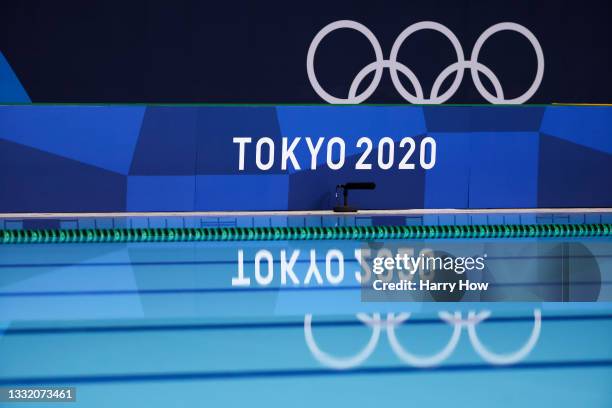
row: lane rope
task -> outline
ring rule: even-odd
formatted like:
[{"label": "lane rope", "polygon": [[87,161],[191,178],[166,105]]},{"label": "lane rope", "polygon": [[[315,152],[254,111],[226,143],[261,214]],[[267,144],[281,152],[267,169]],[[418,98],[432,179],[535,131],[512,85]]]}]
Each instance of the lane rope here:
[{"label": "lane rope", "polygon": [[326,227],[223,227],[201,228],[125,228],[103,229],[46,229],[0,230],[0,244],[71,243],[115,243],[138,242],[190,242],[213,241],[337,240],[424,239],[468,239],[491,238],[562,238],[585,237],[612,237],[612,224],[537,224],[515,225],[442,225],[420,226],[348,226]]}]

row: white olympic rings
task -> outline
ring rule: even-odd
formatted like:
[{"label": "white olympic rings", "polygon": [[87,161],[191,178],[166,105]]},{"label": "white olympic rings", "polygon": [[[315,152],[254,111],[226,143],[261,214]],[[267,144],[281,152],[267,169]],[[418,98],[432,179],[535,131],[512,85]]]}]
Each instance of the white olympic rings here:
[{"label": "white olympic rings", "polygon": [[526,342],[517,350],[511,353],[501,354],[493,352],[483,345],[476,332],[476,326],[491,315],[491,311],[482,311],[478,313],[471,310],[465,320],[460,311],[452,313],[439,311],[438,315],[441,320],[454,327],[449,341],[444,348],[432,355],[427,356],[417,355],[407,351],[399,341],[395,332],[396,327],[402,324],[410,318],[410,313],[401,313],[397,315],[389,312],[384,322],[379,313],[375,313],[371,316],[363,313],[357,314],[357,318],[372,330],[370,337],[366,345],[356,354],[346,357],[336,357],[321,350],[314,338],[312,327],[312,314],[306,314],[304,322],[304,333],[307,346],[317,361],[328,367],[341,370],[354,368],[366,361],[376,348],[383,328],[386,330],[390,347],[398,358],[403,362],[411,366],[424,368],[439,365],[452,354],[459,342],[463,327],[467,330],[469,339],[476,353],[485,361],[494,365],[503,365],[514,364],[524,359],[534,348],[539,338],[541,331],[541,309],[533,309],[534,322],[531,333]]},{"label": "white olympic rings", "polygon": [[[407,27],[397,38],[392,47],[389,59],[385,61],[381,46],[374,34],[365,26],[353,20],[340,20],[329,24],[319,31],[312,40],[307,55],[307,72],[310,83],[317,94],[325,101],[332,104],[359,104],[365,101],[374,93],[380,82],[385,68],[389,69],[392,81],[396,89],[404,99],[413,104],[442,104],[453,96],[460,86],[465,69],[469,69],[476,89],[491,104],[523,104],[533,96],[542,82],[544,70],[544,57],[542,47],[532,32],[520,24],[509,22],[498,23],[485,30],[476,41],[470,59],[466,60],[460,42],[452,31],[440,23],[429,21],[418,22]],[[323,38],[335,30],[344,28],[356,30],[367,38],[374,50],[376,60],[362,68],[351,83],[348,98],[338,98],[325,91],[317,79],[314,68],[314,59],[316,51]],[[516,98],[505,99],[501,83],[497,77],[489,68],[478,61],[479,54],[484,43],[494,34],[502,31],[513,31],[525,36],[535,50],[537,61],[537,71],[533,82],[526,92]],[[457,61],[445,68],[436,78],[429,98],[425,98],[422,87],[413,71],[405,65],[397,61],[400,48],[406,39],[412,34],[422,30],[434,30],[445,36],[451,43],[456,54]],[[491,94],[480,81],[479,73],[484,74],[493,85],[496,95]],[[455,71],[456,76],[448,90],[439,96],[440,89],[445,80]],[[358,89],[364,78],[374,71],[373,80],[362,93],[357,94]],[[403,86],[398,75],[398,71],[408,78],[414,90],[414,95]]]}]

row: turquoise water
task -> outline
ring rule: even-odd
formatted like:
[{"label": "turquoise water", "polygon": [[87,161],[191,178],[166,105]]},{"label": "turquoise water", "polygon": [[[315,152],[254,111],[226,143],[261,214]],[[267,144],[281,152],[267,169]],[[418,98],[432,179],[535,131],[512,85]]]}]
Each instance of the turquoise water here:
[{"label": "turquoise water", "polygon": [[[208,243],[0,246],[0,385],[60,385],[77,387],[77,403],[64,404],[69,407],[268,406],[393,406],[413,403],[431,406],[514,406],[612,407],[612,302],[552,303],[361,303],[355,250],[364,247],[358,242],[240,242],[236,243]],[[534,268],[556,270],[555,257],[532,255],[526,240],[518,257],[492,260],[527,276]],[[612,267],[612,249],[607,241],[592,240],[588,244],[599,267],[600,297],[607,298]],[[257,282],[253,256],[263,249],[272,257],[273,278],[267,286]],[[299,285],[283,285],[280,264],[282,251],[301,251],[294,266]],[[338,285],[329,285],[327,273],[338,276],[340,264],[335,257],[328,266],[325,259],[331,249],[341,252],[344,277]],[[324,282],[322,286],[303,284],[313,261]],[[249,286],[232,286],[232,278],[237,278],[241,251],[244,276],[252,279]],[[491,315],[477,322],[473,316],[486,310]],[[398,313],[411,313],[407,320],[394,320]],[[456,320],[444,321],[445,311]],[[459,339],[450,348],[455,330]],[[496,357],[512,360],[504,363],[494,361]],[[426,360],[439,355],[439,362]]]}]

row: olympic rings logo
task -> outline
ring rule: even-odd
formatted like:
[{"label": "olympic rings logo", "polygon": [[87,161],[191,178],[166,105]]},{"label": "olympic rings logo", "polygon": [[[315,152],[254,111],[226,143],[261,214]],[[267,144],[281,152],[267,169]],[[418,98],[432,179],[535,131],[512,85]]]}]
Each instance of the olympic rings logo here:
[{"label": "olympic rings logo", "polygon": [[474,349],[481,358],[490,364],[499,365],[505,365],[517,363],[526,357],[535,346],[539,338],[541,330],[541,309],[533,309],[534,322],[530,336],[521,348],[511,353],[501,354],[489,350],[480,340],[475,327],[490,316],[491,312],[486,310],[478,313],[470,311],[465,320],[459,311],[453,313],[445,312],[439,312],[438,316],[444,322],[452,326],[453,330],[447,345],[439,351],[431,355],[426,356],[414,354],[406,350],[399,340],[395,331],[396,327],[406,322],[410,317],[410,313],[388,313],[384,322],[378,312],[371,315],[363,313],[357,314],[357,318],[364,324],[372,329],[370,337],[366,345],[356,354],[346,357],[336,357],[321,350],[314,338],[312,326],[312,314],[306,314],[304,322],[304,331],[306,344],[313,356],[322,364],[328,367],[341,370],[354,368],[366,361],[376,348],[383,329],[386,329],[388,340],[392,350],[401,361],[409,365],[422,368],[435,366],[440,364],[452,354],[459,342],[463,327],[467,330],[469,339]]},{"label": "olympic rings logo", "polygon": [[[466,60],[460,42],[451,30],[439,23],[430,21],[419,22],[411,25],[401,32],[393,44],[389,59],[384,59],[381,46],[374,34],[365,26],[357,22],[349,20],[340,20],[327,25],[316,34],[309,47],[307,57],[307,72],[310,83],[317,94],[325,101],[332,104],[360,104],[372,95],[380,83],[384,69],[388,67],[394,87],[406,101],[415,104],[442,104],[454,95],[462,81],[465,69],[469,69],[474,83],[480,94],[491,104],[522,104],[531,98],[540,86],[544,71],[544,55],[539,42],[529,30],[520,24],[509,22],[498,23],[485,30],[476,41],[470,59]],[[317,48],[323,39],[332,32],[344,28],[353,29],[364,35],[369,41],[374,49],[376,60],[363,68],[354,78],[350,87],[348,98],[338,98],[325,91],[317,80],[314,68],[314,59]],[[489,68],[478,61],[479,54],[484,43],[494,34],[501,31],[514,31],[526,37],[534,49],[537,57],[537,71],[533,82],[526,92],[514,99],[506,99],[499,79]],[[409,36],[421,30],[434,30],[444,35],[451,43],[455,51],[457,60],[442,71],[435,80],[429,98],[425,98],[423,89],[416,75],[405,65],[396,60],[401,46]],[[374,71],[373,80],[362,93],[357,94],[358,89],[366,76]],[[485,75],[494,86],[495,95],[491,94],[483,85],[479,76],[481,74]],[[440,94],[440,88],[446,79],[456,71],[456,76],[448,90]],[[414,89],[415,94],[410,93],[401,83],[398,71],[408,79]]]}]

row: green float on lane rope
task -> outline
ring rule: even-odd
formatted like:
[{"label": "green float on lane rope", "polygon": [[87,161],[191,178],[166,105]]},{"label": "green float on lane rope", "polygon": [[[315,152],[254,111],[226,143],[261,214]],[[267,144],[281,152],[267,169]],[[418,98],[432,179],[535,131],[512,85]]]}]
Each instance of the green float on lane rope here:
[{"label": "green float on lane rope", "polygon": [[209,241],[258,241],[281,240],[369,240],[392,239],[436,239],[487,238],[536,238],[601,237],[612,236],[612,224],[533,224],[529,225],[453,225],[413,226],[355,226],[333,227],[230,227],[208,228],[146,228],[124,229],[53,229],[31,230],[0,230],[0,244],[63,243],[112,243],[135,242],[186,242]]}]

